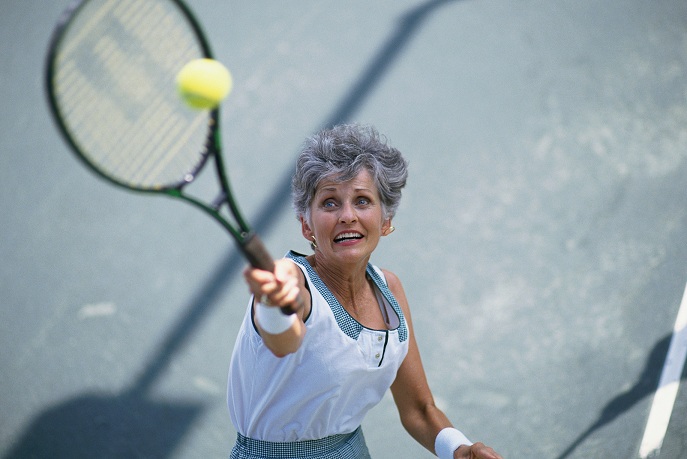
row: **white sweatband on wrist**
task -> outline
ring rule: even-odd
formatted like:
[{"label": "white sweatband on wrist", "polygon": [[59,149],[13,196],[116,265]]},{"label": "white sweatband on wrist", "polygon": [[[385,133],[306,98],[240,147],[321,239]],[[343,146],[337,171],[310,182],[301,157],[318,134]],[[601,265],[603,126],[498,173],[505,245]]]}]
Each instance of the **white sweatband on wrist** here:
[{"label": "white sweatband on wrist", "polygon": [[440,459],[453,459],[455,450],[464,445],[471,446],[472,444],[461,431],[451,427],[447,427],[440,431],[435,440],[435,452]]},{"label": "white sweatband on wrist", "polygon": [[296,320],[296,314],[291,314],[287,315],[283,314],[279,307],[267,306],[257,301],[256,306],[256,319],[261,329],[270,334],[278,335],[289,329]]}]

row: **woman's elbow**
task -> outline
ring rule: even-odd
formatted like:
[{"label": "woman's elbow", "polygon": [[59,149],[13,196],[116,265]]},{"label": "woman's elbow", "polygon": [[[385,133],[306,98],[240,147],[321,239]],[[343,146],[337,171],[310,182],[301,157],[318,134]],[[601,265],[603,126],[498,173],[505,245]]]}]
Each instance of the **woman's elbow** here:
[{"label": "woman's elbow", "polygon": [[278,358],[282,358],[286,356],[297,352],[301,346],[307,329],[301,325],[282,334],[276,335],[272,335],[262,332],[264,343],[274,356]]}]

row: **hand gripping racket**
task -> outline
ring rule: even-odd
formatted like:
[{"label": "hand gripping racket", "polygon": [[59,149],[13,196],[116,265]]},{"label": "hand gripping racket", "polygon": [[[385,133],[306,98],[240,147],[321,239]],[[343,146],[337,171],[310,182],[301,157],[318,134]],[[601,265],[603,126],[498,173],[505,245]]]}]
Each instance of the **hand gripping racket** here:
[{"label": "hand gripping racket", "polygon": [[[117,185],[136,191],[162,194],[188,202],[214,218],[233,236],[246,259],[256,268],[274,271],[274,262],[262,242],[245,221],[232,195],[222,158],[219,128],[219,109],[199,111],[187,107],[177,93],[176,75],[187,62],[200,58],[212,58],[211,50],[199,24],[185,5],[179,0],[79,0],[64,12],[51,39],[47,60],[46,79],[49,104],[59,129],[72,149],[82,161],[100,176]],[[185,193],[185,189],[212,157],[221,191],[211,203]],[[297,306],[281,308],[285,314],[294,313]]]}]

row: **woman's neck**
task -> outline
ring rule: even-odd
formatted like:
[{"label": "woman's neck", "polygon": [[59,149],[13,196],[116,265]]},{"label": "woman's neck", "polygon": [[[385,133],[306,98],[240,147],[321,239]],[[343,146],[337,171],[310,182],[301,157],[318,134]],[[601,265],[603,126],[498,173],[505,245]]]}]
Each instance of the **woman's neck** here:
[{"label": "woman's neck", "polygon": [[360,298],[365,294],[366,289],[369,284],[366,274],[367,260],[354,265],[335,265],[321,261],[316,254],[308,258],[308,260],[324,283],[343,305],[347,305],[356,309]]},{"label": "woman's neck", "polygon": [[367,277],[366,269],[368,260],[354,266],[333,265],[322,261],[318,262],[317,255],[308,257],[308,261],[331,292],[352,317],[364,326],[373,329],[381,330],[388,327],[381,312],[378,301],[373,288],[373,281]]}]

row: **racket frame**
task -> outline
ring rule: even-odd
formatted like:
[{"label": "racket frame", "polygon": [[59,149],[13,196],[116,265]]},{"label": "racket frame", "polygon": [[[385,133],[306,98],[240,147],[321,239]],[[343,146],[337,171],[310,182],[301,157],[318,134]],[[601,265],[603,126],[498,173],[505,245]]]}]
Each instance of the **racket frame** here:
[{"label": "racket frame", "polygon": [[[147,188],[131,186],[107,174],[89,160],[72,136],[62,116],[59,103],[53,89],[57,56],[65,33],[78,13],[91,0],[76,0],[67,7],[59,18],[51,37],[46,60],[45,81],[50,110],[60,132],[72,151],[89,169],[105,180],[125,189],[141,193],[156,193],[183,200],[208,214],[232,235],[245,258],[256,268],[274,272],[274,261],[261,240],[248,224],[233,197],[222,154],[219,127],[219,108],[210,110],[208,121],[208,134],[200,159],[190,171],[176,183],[158,188]],[[218,196],[210,204],[198,198],[184,192],[185,187],[192,183],[205,166],[210,156],[214,158],[216,174],[221,190]],[[204,57],[212,60],[213,54],[200,24],[186,4],[179,0],[166,0],[175,4],[188,21],[197,39]],[[291,314],[299,309],[300,305],[281,307],[284,314]],[[221,212],[225,206],[235,222],[236,227]]]}]

